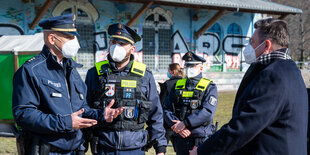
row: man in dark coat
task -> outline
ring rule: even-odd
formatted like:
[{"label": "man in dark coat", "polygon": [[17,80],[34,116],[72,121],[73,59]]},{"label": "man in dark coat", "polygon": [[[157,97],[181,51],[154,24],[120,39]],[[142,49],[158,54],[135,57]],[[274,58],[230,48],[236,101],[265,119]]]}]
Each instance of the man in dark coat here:
[{"label": "man in dark coat", "polygon": [[251,38],[250,43],[245,49],[244,54],[246,62],[251,64],[242,81],[237,93],[234,105],[232,119],[217,132],[197,148],[190,151],[190,154],[255,154],[278,154],[303,155],[307,154],[307,139],[308,103],[307,91],[299,69],[289,56],[289,36],[286,21],[270,18],[256,22],[254,26],[256,30]]}]

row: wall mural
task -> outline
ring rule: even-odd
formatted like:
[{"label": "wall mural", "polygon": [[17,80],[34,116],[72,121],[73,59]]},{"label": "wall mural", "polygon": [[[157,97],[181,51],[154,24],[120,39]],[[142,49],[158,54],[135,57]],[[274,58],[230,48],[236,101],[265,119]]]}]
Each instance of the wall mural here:
[{"label": "wall mural", "polygon": [[[223,49],[224,53],[225,66],[227,70],[240,70],[240,68],[242,57],[242,50],[249,41],[249,37],[245,36],[235,35],[229,35],[225,36],[222,42],[221,41],[216,33],[210,33],[208,32],[201,36],[197,41],[197,50],[194,52],[198,55],[206,59],[206,63],[204,63],[204,71],[208,71],[212,70],[212,66],[219,66],[223,64],[221,58],[222,56],[220,52],[220,46],[221,44]],[[189,51],[188,45],[185,41],[182,35],[179,30],[176,30],[171,37],[173,45],[172,54],[172,63],[179,63],[183,67],[185,62],[182,60],[182,56]],[[96,41],[96,62],[105,60],[108,53],[108,43],[107,32],[103,31],[95,33]],[[136,60],[140,62],[143,62],[143,49],[142,45],[143,41],[142,40],[136,43],[135,61]]]},{"label": "wall mural", "polygon": [[226,69],[229,70],[239,70],[241,65],[240,63],[244,60],[243,59],[242,50],[249,41],[250,38],[246,36],[236,35],[229,35],[225,36],[222,43],[223,49],[223,50],[225,53]]},{"label": "wall mural", "polygon": [[183,37],[179,31],[178,29],[172,36],[171,38],[173,43],[173,49],[172,53],[185,53],[189,51],[189,50],[188,46]]},{"label": "wall mural", "polygon": [[[204,71],[208,71],[212,69],[211,67],[216,65],[218,66],[224,64],[219,56],[221,56],[220,49],[221,44],[223,49],[224,53],[225,66],[227,70],[240,70],[240,68],[242,57],[242,50],[249,41],[249,37],[245,36],[235,35],[229,35],[225,36],[222,42],[222,44],[217,34],[208,32],[201,36],[197,41],[197,49],[195,52],[200,56],[206,59],[206,63],[204,63]],[[180,32],[177,30],[172,38],[174,44],[173,55],[172,57],[173,63],[179,63],[183,67],[184,63],[182,57],[185,53],[179,51],[188,51],[187,44],[184,48],[184,40]],[[177,47],[182,44],[183,49],[179,48]]]},{"label": "wall mural", "polygon": [[93,35],[95,35],[95,47],[96,47],[95,49],[96,51],[103,50],[107,49],[108,45],[107,40],[107,32],[103,31],[101,32],[97,32]]},{"label": "wall mural", "polygon": [[211,55],[215,55],[219,52],[220,44],[220,40],[217,34],[215,33],[209,33],[209,32],[200,36],[198,40],[197,41],[197,50],[201,53],[207,54],[211,56]]},{"label": "wall mural", "polygon": [[15,23],[22,22],[23,20],[23,10],[18,10],[14,8],[10,7],[8,8],[7,8],[6,12],[2,16],[7,18],[10,22]]},{"label": "wall mural", "polygon": [[0,23],[0,38],[3,35],[23,35],[24,33],[24,31],[18,26],[14,24],[8,23]]}]

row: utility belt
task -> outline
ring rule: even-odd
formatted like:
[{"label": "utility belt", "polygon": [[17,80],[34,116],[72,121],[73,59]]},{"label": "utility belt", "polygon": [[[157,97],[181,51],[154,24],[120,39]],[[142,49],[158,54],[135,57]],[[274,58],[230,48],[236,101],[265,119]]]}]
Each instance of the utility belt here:
[{"label": "utility belt", "polygon": [[85,152],[79,148],[76,149],[71,151],[65,150],[63,150],[52,145],[48,144],[41,140],[39,138],[28,133],[23,132],[19,132],[18,136],[16,136],[16,141],[19,155],[49,155],[50,152],[61,153],[63,154],[67,153],[74,152],[78,155],[85,155]]}]

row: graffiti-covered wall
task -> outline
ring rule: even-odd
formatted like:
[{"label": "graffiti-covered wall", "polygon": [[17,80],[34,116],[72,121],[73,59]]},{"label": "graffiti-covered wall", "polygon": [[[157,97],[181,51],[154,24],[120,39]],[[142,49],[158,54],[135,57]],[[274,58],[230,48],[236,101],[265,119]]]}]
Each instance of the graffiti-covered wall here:
[{"label": "graffiti-covered wall", "polygon": [[[138,34],[142,36],[142,40],[136,44],[135,59],[147,64],[150,70],[166,71],[169,64],[173,62],[179,63],[183,66],[182,57],[187,51],[192,51],[204,57],[207,61],[204,65],[204,71],[243,71],[248,67],[244,62],[242,55],[242,48],[248,43],[249,37],[253,32],[253,23],[256,19],[258,15],[247,13],[241,13],[227,12],[210,28],[202,35],[198,39],[194,40],[194,33],[200,29],[217,11],[211,10],[194,10],[189,8],[153,5],[131,26]],[[135,3],[122,3],[98,0],[69,0],[65,1],[55,1],[45,14],[41,19],[45,19],[53,16],[72,12],[77,15],[77,29],[81,35],[79,39],[81,47],[77,60],[80,63],[84,64],[84,71],[93,66],[93,62],[104,60],[108,52],[109,44],[109,36],[107,33],[107,29],[110,24],[118,22],[127,23],[143,5]],[[33,34],[42,31],[37,25],[34,30],[30,30],[28,25],[32,22],[37,12],[46,0],[37,0],[33,3],[24,3],[20,0],[0,1],[0,36],[5,35],[16,35]]]}]

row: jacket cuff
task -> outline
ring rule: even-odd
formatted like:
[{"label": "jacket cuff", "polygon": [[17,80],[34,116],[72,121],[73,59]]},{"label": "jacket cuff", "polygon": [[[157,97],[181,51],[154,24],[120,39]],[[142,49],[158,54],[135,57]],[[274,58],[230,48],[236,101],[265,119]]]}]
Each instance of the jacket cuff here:
[{"label": "jacket cuff", "polygon": [[156,154],[161,153],[166,153],[166,146],[160,146],[155,149]]},{"label": "jacket cuff", "polygon": [[73,129],[72,126],[72,120],[71,115],[64,115],[66,116],[62,116],[64,117],[65,129],[65,130],[69,130],[69,131]]},{"label": "jacket cuff", "polygon": [[192,126],[190,124],[190,123],[187,117],[184,121],[183,119],[183,122],[186,128],[187,126],[187,128]]}]

